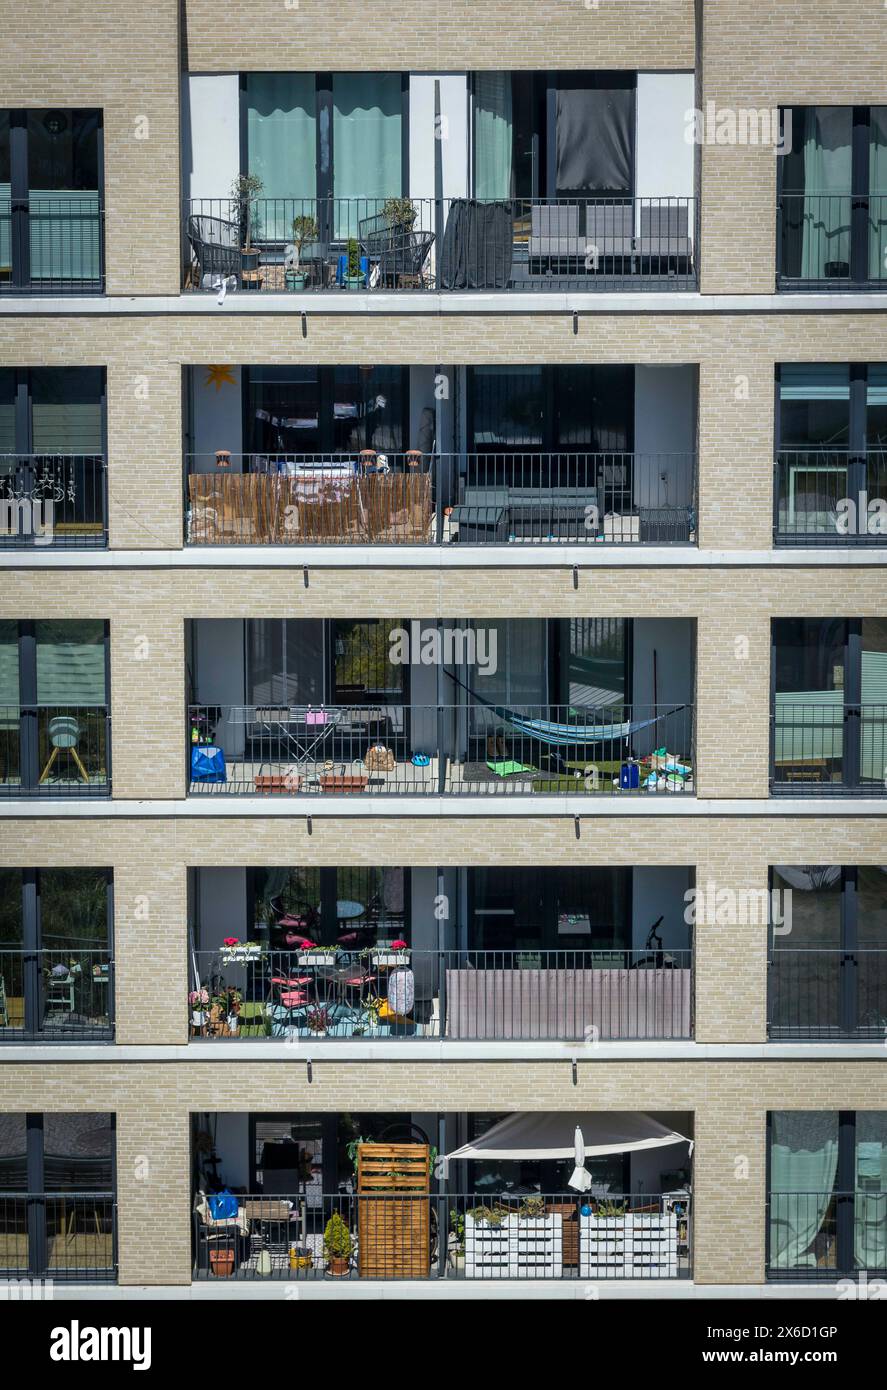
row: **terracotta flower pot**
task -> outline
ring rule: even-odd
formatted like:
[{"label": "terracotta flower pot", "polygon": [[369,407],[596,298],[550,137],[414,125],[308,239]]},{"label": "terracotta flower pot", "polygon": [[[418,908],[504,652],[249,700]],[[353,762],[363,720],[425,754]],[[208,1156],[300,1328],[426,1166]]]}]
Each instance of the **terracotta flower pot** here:
[{"label": "terracotta flower pot", "polygon": [[328,1273],[333,1277],[339,1278],[346,1277],[349,1271],[349,1258],[340,1256],[330,1256],[328,1259]]},{"label": "terracotta flower pot", "polygon": [[217,1250],[210,1250],[209,1255],[211,1273],[218,1278],[232,1277],[234,1270],[234,1253],[233,1249],[226,1248]]}]

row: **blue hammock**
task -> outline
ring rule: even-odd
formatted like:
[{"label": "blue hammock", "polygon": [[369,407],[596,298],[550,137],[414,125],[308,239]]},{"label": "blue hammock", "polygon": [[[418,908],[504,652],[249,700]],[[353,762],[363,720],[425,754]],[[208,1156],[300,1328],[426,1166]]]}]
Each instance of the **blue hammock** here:
[{"label": "blue hammock", "polygon": [[660,714],[646,719],[607,724],[581,724],[572,725],[521,716],[507,707],[498,706],[480,696],[456,676],[451,677],[460,685],[481,705],[491,710],[496,716],[519,732],[528,736],[549,747],[560,748],[598,744],[614,741],[625,741],[634,733],[658,723],[660,719],[684,710],[687,705],[677,705]]}]

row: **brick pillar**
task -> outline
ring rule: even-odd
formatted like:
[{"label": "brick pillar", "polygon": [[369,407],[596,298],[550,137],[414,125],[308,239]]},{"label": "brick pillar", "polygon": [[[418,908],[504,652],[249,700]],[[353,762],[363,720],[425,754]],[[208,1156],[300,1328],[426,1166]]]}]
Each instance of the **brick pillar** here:
[{"label": "brick pillar", "polygon": [[189,1115],[172,1100],[170,1068],[158,1067],[150,1080],[142,1069],[138,1084],[129,1089],[121,1078],[121,1097],[117,1105],[117,1187],[119,1284],[124,1285],[152,1284],[183,1285],[191,1283],[191,1204]]},{"label": "brick pillar", "polygon": [[765,1111],[755,1102],[753,1073],[742,1067],[740,1076],[731,1082],[731,1068],[728,1063],[719,1072],[717,1089],[712,1088],[710,1101],[696,1110],[694,1123],[693,1192],[693,1260],[694,1282],[701,1285],[726,1284],[763,1284],[765,1269],[766,1134]]},{"label": "brick pillar", "polygon": [[[180,618],[163,614],[147,598],[144,603],[133,602],[124,614],[111,617],[112,787],[114,799],[137,798],[182,799],[186,794],[185,775],[187,753],[185,699],[184,623]],[[133,577],[134,594],[137,598],[139,575]]]},{"label": "brick pillar", "polygon": [[746,549],[771,550],[773,541],[774,365],[772,354],[750,354],[731,350],[716,359],[700,363],[699,418],[699,544],[705,549]]},{"label": "brick pillar", "polygon": [[171,846],[161,855],[146,857],[146,862],[114,867],[115,937],[114,943],[116,1040],[121,1044],[181,1044],[187,1042],[188,953],[187,948],[187,866],[174,862]]},{"label": "brick pillar", "polygon": [[183,544],[182,370],[179,363],[160,358],[146,347],[145,353],[130,351],[123,360],[111,360],[107,366],[109,510],[109,544],[112,549],[181,548]]},{"label": "brick pillar", "polygon": [[769,615],[756,606],[737,600],[730,608],[728,618],[702,613],[697,625],[696,795],[703,798],[767,798],[769,787],[770,637]]},{"label": "brick pillar", "polygon": [[[766,1041],[767,947],[768,924],[767,909],[768,865],[759,830],[745,830],[742,822],[730,822],[734,829],[727,847],[704,849],[696,865],[696,919],[692,926],[695,964],[695,1037],[699,1043],[757,1043]],[[723,894],[719,905],[717,893]]]}]

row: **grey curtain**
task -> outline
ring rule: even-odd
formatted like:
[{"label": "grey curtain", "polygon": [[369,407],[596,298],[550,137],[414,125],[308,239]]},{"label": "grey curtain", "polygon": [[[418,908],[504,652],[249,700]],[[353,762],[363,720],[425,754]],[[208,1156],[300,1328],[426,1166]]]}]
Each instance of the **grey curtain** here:
[{"label": "grey curtain", "polygon": [[598,88],[578,79],[573,83],[565,78],[557,93],[556,114],[556,192],[558,197],[574,194],[629,194],[632,186],[632,137],[635,102],[635,90]]}]

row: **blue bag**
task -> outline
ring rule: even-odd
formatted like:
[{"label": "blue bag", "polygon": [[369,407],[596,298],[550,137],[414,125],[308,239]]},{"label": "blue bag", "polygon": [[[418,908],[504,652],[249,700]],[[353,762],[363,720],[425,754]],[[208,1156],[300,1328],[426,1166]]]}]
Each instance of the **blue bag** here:
[{"label": "blue bag", "polygon": [[211,1216],[215,1220],[236,1218],[238,1214],[238,1198],[227,1189],[223,1189],[220,1193],[208,1195],[208,1203]]},{"label": "blue bag", "polygon": [[225,783],[227,778],[225,760],[223,750],[217,746],[194,744],[191,748],[191,781]]}]

